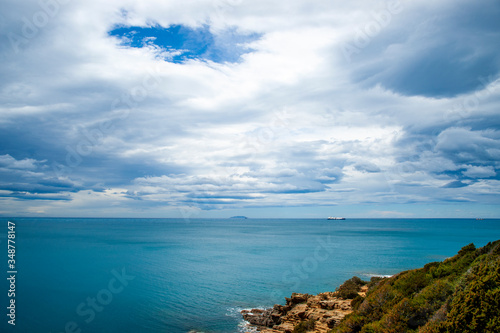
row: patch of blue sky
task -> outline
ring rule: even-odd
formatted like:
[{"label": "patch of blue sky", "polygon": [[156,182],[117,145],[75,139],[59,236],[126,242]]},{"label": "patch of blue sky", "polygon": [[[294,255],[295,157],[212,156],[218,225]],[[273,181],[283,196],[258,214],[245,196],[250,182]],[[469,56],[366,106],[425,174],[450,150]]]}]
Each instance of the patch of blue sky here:
[{"label": "patch of blue sky", "polygon": [[119,38],[122,44],[129,47],[140,48],[152,45],[159,47],[172,53],[172,57],[166,60],[176,63],[182,63],[190,59],[207,60],[219,63],[227,62],[232,63],[238,62],[241,56],[252,51],[248,44],[260,38],[260,34],[240,34],[234,29],[227,29],[216,34],[211,31],[209,26],[205,25],[198,28],[193,28],[181,25],[173,25],[167,28],[157,25],[149,27],[117,27],[109,32],[109,35]]}]

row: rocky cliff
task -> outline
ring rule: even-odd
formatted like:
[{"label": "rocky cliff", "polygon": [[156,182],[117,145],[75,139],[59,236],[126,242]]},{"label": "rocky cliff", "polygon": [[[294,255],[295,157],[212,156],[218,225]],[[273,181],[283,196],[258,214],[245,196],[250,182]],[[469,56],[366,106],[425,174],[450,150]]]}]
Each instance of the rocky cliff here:
[{"label": "rocky cliff", "polygon": [[[293,332],[295,327],[303,322],[305,326],[309,321],[314,327],[314,332],[325,333],[332,329],[343,318],[348,314],[352,312],[351,303],[352,299],[344,299],[340,297],[337,292],[325,292],[317,295],[301,294],[296,293],[292,294],[290,298],[286,298],[286,305],[275,304],[273,308],[265,310],[255,309],[242,311],[243,318],[262,333],[289,333]],[[364,297],[368,287],[362,286],[359,294]]]}]

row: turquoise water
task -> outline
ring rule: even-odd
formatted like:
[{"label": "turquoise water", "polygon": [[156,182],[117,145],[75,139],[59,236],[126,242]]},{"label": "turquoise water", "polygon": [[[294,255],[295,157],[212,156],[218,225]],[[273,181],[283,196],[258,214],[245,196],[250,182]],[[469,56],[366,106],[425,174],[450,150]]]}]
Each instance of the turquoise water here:
[{"label": "turquoise water", "polygon": [[[19,218],[10,220],[16,222],[16,261],[18,271],[16,285],[16,329],[7,324],[6,314],[1,315],[0,332],[93,332],[121,333],[156,332],[186,333],[192,330],[207,332],[242,332],[240,309],[255,307],[268,307],[281,302],[293,292],[314,293],[331,290],[353,275],[368,279],[373,274],[390,275],[403,270],[420,267],[429,262],[442,260],[455,254],[462,247],[473,241],[478,247],[500,238],[500,220],[412,219],[350,219],[343,221],[292,219],[200,219],[194,220],[172,219],[49,219]],[[7,270],[7,219],[0,219],[0,248],[4,249],[4,275]],[[0,292],[1,308],[6,309],[8,284],[3,278]]]}]

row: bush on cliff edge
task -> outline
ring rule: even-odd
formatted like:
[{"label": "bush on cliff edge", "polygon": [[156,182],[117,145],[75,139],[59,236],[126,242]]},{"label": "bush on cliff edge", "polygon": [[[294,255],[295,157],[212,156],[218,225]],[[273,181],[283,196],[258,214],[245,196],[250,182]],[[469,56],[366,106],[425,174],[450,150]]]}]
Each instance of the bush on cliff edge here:
[{"label": "bush on cliff edge", "polygon": [[366,285],[368,282],[361,280],[359,277],[355,276],[354,277],[346,281],[340,286],[336,289],[338,296],[344,299],[353,299],[357,297],[358,295],[359,290],[360,292],[362,286]]},{"label": "bush on cliff edge", "polygon": [[[427,333],[462,332],[500,332],[500,240],[478,249],[472,244],[463,247],[457,255],[444,261],[427,264],[424,268],[403,272],[390,278],[381,280],[369,290],[367,297],[363,300],[357,299],[353,313],[345,317],[339,325],[330,332],[341,333],[359,332],[364,333],[412,332]],[[352,281],[345,286],[346,292],[354,289]]]}]

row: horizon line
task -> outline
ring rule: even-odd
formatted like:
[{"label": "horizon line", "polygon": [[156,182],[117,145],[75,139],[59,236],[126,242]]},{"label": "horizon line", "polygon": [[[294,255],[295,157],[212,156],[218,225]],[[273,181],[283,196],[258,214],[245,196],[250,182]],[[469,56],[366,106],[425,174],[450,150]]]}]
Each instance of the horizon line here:
[{"label": "horizon line", "polygon": [[[242,218],[224,217],[195,217],[191,218],[179,217],[85,217],[63,216],[59,217],[55,216],[0,216],[1,219],[31,218],[74,219],[172,219],[195,220],[204,220],[227,219],[238,220],[251,219],[255,220],[270,219],[303,220],[328,220],[327,217],[293,217],[289,218],[285,217],[247,217]],[[476,220],[495,220],[500,219],[500,217],[425,217],[349,217],[351,218],[346,217],[345,220],[360,219],[403,219],[407,220],[418,219],[453,219]],[[334,220],[338,222],[342,220]]]}]

